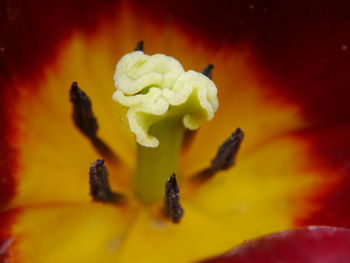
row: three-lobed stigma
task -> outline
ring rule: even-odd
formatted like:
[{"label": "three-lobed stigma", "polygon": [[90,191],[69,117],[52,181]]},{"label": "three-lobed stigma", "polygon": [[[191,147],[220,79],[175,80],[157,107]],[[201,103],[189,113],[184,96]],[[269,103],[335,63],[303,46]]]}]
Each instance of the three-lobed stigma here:
[{"label": "three-lobed stigma", "polygon": [[190,130],[196,130],[204,122],[213,118],[214,114],[218,107],[217,90],[215,84],[209,77],[204,74],[190,70],[185,72],[181,64],[175,58],[161,54],[151,55],[147,55],[141,50],[137,50],[123,56],[117,65],[114,77],[116,90],[113,97],[119,103],[129,108],[127,114],[129,125],[132,132],[136,135],[136,139],[139,144],[145,147],[158,147],[160,141],[155,136],[149,133],[149,131],[153,125],[167,119],[180,119],[184,127]]}]

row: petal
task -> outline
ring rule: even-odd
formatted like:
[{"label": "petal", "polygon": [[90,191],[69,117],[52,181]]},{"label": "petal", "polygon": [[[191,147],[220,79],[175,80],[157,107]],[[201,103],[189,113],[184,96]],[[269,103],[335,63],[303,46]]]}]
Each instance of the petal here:
[{"label": "petal", "polygon": [[[0,169],[1,173],[0,184],[0,210],[8,205],[16,191],[15,190],[16,184],[15,179],[13,175],[17,171],[16,152],[14,145],[12,143],[16,137],[14,126],[10,119],[13,112],[10,106],[12,102],[11,94],[8,90],[1,92],[5,93],[0,96],[0,122],[2,123],[2,127],[0,130]],[[0,86],[2,82],[0,78]]]},{"label": "petal", "polygon": [[201,185],[184,185],[182,193],[183,198],[199,211],[206,215],[217,219],[224,226],[226,233],[230,238],[231,246],[254,237],[294,227],[296,218],[300,215],[312,214],[316,209],[309,199],[320,192],[322,187],[331,187],[333,182],[319,174],[318,166],[312,162],[313,158],[307,142],[296,135],[282,136],[281,137],[263,145],[253,151],[242,153],[237,160],[235,167],[230,170],[216,174],[210,181],[205,182]]},{"label": "petal", "polygon": [[11,253],[9,253],[9,249],[14,242],[14,239],[11,232],[11,226],[13,223],[18,211],[12,210],[10,211],[0,213],[0,222],[1,226],[0,231],[0,262],[7,262],[6,260],[10,258],[11,257]]},{"label": "petal", "polygon": [[13,241],[6,249],[6,251],[14,262],[50,262],[54,263],[71,262],[112,262],[116,257],[122,247],[123,240],[127,231],[129,222],[131,222],[133,213],[127,213],[129,217],[122,215],[126,213],[110,205],[90,204],[84,206],[70,205],[72,206],[49,206],[35,207],[20,209],[17,214],[15,223],[13,224],[11,237]]},{"label": "petal", "polygon": [[350,129],[349,125],[340,125],[326,128],[319,127],[296,132],[287,136],[280,137],[252,152],[242,152],[237,161],[235,167],[228,171],[217,174],[212,180],[200,186],[197,192],[192,187],[184,189],[183,198],[203,213],[216,217],[225,225],[227,233],[231,233],[231,241],[233,245],[256,236],[297,226],[322,225],[349,227],[350,214],[347,208],[349,201],[349,142],[347,138]]},{"label": "petal", "polygon": [[[308,225],[312,224],[337,226],[350,228],[350,212],[347,208],[350,201],[350,166],[349,168],[350,143],[348,136],[350,129],[350,125],[337,125],[324,128],[319,128],[302,134],[303,140],[308,141],[313,156],[312,161],[314,163],[320,177],[323,182],[319,190],[314,192],[308,200],[312,206],[316,208],[312,213],[300,214],[296,219],[296,225]],[[331,184],[327,183],[331,180]]]},{"label": "petal", "polygon": [[133,225],[124,243],[119,262],[142,262],[146,263],[161,262],[173,263],[180,262],[193,262],[209,255],[215,255],[228,248],[225,244],[229,244],[228,240],[224,234],[226,230],[224,225],[219,221],[214,218],[209,217],[197,211],[196,208],[184,202],[185,215],[179,224],[174,224],[170,222],[162,220],[157,220],[154,215],[148,211],[141,211],[133,223]]},{"label": "petal", "polygon": [[221,256],[203,261],[207,263],[223,263],[227,262],[244,263],[254,262],[265,263],[276,263],[280,262],[289,263],[295,262],[302,263],[344,263],[349,262],[350,256],[349,246],[350,244],[350,231],[347,229],[331,227],[319,227],[315,226],[306,228],[284,231],[259,238],[255,240],[249,241]]}]

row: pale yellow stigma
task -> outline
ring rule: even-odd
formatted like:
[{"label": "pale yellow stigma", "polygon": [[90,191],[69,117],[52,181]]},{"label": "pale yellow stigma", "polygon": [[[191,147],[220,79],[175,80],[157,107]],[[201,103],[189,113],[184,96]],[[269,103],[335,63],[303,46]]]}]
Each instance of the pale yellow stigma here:
[{"label": "pale yellow stigma", "polygon": [[135,51],[123,56],[117,65],[114,79],[116,90],[113,95],[113,99],[125,106],[129,108],[127,114],[129,125],[132,132],[136,135],[136,139],[139,144],[146,147],[158,147],[159,141],[156,137],[149,134],[149,129],[156,123],[168,118],[181,118],[184,126],[191,130],[198,129],[202,123],[213,118],[214,114],[218,107],[217,90],[215,84],[206,76],[200,73],[190,70],[185,72],[181,64],[174,58],[161,54],[151,55],[153,56],[146,55],[141,51]]}]

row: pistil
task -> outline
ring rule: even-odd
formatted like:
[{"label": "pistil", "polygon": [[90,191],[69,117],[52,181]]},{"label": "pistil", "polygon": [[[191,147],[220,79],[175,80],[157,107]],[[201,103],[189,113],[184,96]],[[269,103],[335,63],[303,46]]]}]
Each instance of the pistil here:
[{"label": "pistil", "polygon": [[[197,133],[197,130],[186,130],[184,136],[184,141],[183,146],[184,150],[185,150],[190,147]],[[213,72],[212,74],[212,72],[214,68],[214,66],[213,64],[209,64],[203,69],[202,74],[206,76],[210,79],[212,79]]]},{"label": "pistil", "polygon": [[216,85],[210,79],[213,65],[209,64],[201,74],[192,70],[186,71],[176,59],[162,54],[146,55],[143,51],[143,42],[139,42],[136,47],[136,51],[127,54],[118,62],[114,78],[116,90],[113,96],[115,100],[128,108],[127,117],[131,131],[135,134],[138,145],[138,161],[134,179],[134,192],[140,201],[147,204],[162,200],[164,196],[163,182],[172,174],[177,172],[178,159],[183,142],[185,129],[194,130],[198,129],[202,123],[213,118],[218,105]]},{"label": "pistil", "polygon": [[183,139],[183,135],[185,130],[180,118],[171,119],[171,118],[156,124],[150,129],[150,133],[159,139],[159,146],[155,148],[141,146],[139,144],[137,148],[137,155],[138,164],[134,180],[135,193],[140,200],[145,203],[151,203],[155,201],[160,200],[164,197],[164,181],[173,173],[177,172],[178,158],[180,154]]}]

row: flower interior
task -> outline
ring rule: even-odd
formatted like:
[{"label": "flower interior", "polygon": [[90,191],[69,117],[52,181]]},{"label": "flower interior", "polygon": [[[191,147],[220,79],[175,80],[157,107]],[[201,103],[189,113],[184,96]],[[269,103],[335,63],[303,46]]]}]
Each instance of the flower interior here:
[{"label": "flower interior", "polygon": [[[19,262],[48,262],[52,263],[73,262],[192,262],[217,255],[248,239],[297,226],[302,217],[315,213],[320,208],[307,201],[336,184],[339,178],[325,179],[307,141],[295,131],[308,126],[298,106],[289,102],[281,95],[273,92],[274,87],[283,84],[263,70],[249,43],[242,46],[227,45],[218,50],[202,42],[190,39],[182,29],[172,26],[166,30],[148,21],[137,27],[133,26],[135,14],[125,5],[115,17],[105,20],[90,34],[76,33],[60,45],[56,57],[46,65],[36,79],[18,81],[17,85],[22,87],[14,110],[18,119],[15,146],[18,150],[17,193],[8,208],[17,210],[16,220],[12,227],[13,242],[9,250]],[[145,40],[145,51],[140,43],[133,49],[139,39]],[[176,41],[171,41],[168,36],[169,30]]]}]

